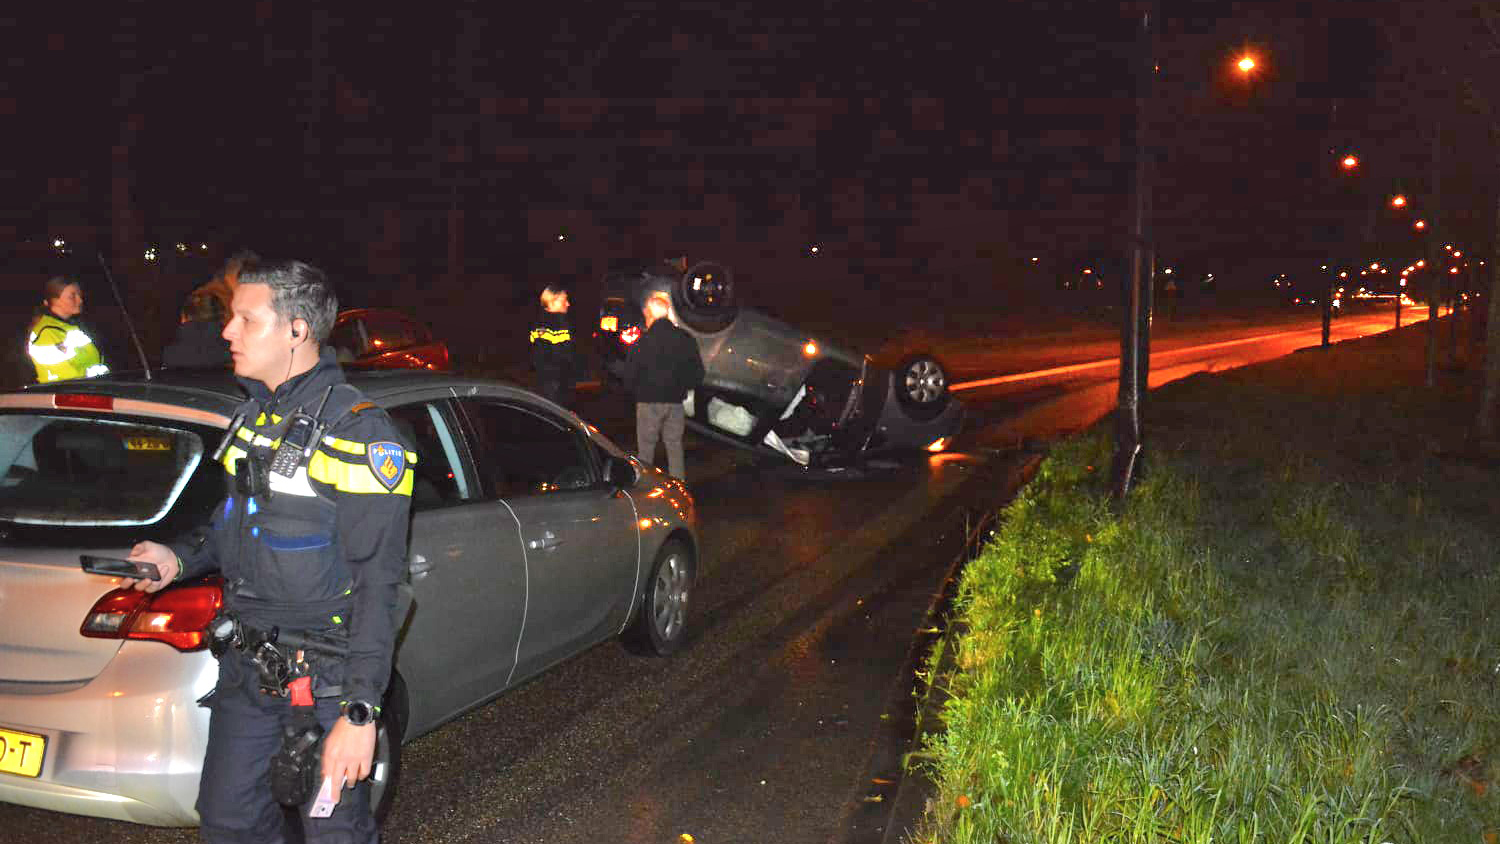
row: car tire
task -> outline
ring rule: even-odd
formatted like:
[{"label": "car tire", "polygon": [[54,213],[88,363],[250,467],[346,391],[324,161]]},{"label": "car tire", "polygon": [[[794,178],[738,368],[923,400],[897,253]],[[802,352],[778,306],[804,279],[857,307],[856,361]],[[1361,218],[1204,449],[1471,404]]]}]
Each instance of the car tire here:
[{"label": "car tire", "polygon": [[400,780],[402,747],[408,710],[407,688],[401,675],[393,672],[379,717],[374,762],[370,776],[371,784],[370,798],[372,811],[377,823],[382,826],[390,810]]},{"label": "car tire", "polygon": [[910,416],[922,422],[938,417],[947,406],[951,399],[946,368],[935,358],[929,355],[920,354],[906,357],[893,372],[893,385],[898,401]]},{"label": "car tire", "polygon": [[622,640],[629,651],[644,656],[668,656],[681,648],[686,639],[686,625],[691,596],[696,577],[696,562],[685,544],[677,540],[668,540],[660,549],[642,591],[640,605]]}]

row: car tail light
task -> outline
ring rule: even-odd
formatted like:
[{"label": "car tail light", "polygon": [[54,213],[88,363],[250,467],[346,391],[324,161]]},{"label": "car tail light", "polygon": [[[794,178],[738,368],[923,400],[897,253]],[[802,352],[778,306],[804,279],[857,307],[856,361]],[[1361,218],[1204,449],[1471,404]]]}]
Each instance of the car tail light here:
[{"label": "car tail light", "polygon": [[113,397],[105,395],[75,394],[55,394],[54,399],[54,406],[58,408],[74,408],[104,410],[113,410]]},{"label": "car tail light", "polygon": [[96,638],[137,639],[162,641],[181,651],[199,650],[207,644],[205,630],[222,605],[222,580],[214,580],[149,593],[123,588],[112,590],[97,601],[87,615],[80,629],[82,636]]},{"label": "car tail light", "polygon": [[637,341],[641,335],[641,329],[637,326],[628,326],[619,333],[620,342],[625,345],[631,345]]}]

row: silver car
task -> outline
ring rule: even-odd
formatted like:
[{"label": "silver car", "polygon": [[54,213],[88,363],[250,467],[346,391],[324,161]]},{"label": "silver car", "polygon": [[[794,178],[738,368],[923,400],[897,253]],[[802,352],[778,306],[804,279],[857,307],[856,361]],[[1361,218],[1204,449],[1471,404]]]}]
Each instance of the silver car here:
[{"label": "silver car", "polygon": [[[225,473],[209,459],[240,396],[227,374],[184,373],[57,383],[0,396],[0,801],[155,825],[192,825],[209,712],[195,703],[215,684],[216,664],[204,648],[203,628],[220,604],[219,581],[205,578],[146,596],[80,570],[79,553],[122,556],[139,538],[163,539],[203,521],[224,490]],[[399,650],[381,718],[372,796],[380,816],[388,809],[399,772],[401,744],[595,644],[619,636],[634,652],[663,656],[681,647],[698,561],[695,504],[684,484],[630,458],[592,426],[532,393],[507,385],[421,372],[354,373],[349,380],[388,411],[419,456],[414,479],[408,581],[401,590]]]}]

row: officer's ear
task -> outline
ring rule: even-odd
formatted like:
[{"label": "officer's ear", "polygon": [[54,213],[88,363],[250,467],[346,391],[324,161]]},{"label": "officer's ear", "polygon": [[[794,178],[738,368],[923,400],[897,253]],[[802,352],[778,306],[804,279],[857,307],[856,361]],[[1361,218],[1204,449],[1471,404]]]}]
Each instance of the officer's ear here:
[{"label": "officer's ear", "polygon": [[308,324],[306,320],[301,318],[294,318],[291,322],[290,332],[292,340],[300,340],[308,336],[309,330]]}]

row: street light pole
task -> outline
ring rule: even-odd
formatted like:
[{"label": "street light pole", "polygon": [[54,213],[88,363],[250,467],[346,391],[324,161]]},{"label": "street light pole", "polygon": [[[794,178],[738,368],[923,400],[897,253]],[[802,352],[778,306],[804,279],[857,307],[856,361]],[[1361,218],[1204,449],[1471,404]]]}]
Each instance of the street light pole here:
[{"label": "street light pole", "polygon": [[1115,449],[1112,471],[1114,496],[1119,501],[1129,494],[1142,470],[1143,434],[1143,405],[1149,385],[1149,342],[1153,274],[1153,253],[1151,243],[1150,103],[1155,72],[1153,30],[1158,9],[1158,0],[1148,0],[1142,14],[1138,36],[1139,50],[1136,104],[1136,164],[1132,227],[1128,253],[1130,272],[1121,337],[1121,351]]},{"label": "street light pole", "polygon": [[1432,388],[1435,382],[1435,365],[1437,353],[1437,319],[1439,289],[1443,280],[1437,247],[1437,234],[1440,230],[1441,202],[1440,157],[1441,122],[1436,122],[1433,131],[1431,160],[1432,172],[1432,203],[1433,207],[1428,235],[1429,282],[1428,287],[1428,318],[1426,352],[1425,385]]}]

